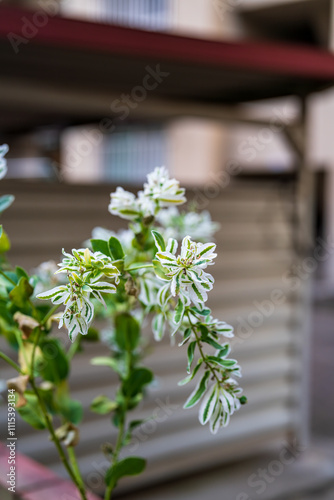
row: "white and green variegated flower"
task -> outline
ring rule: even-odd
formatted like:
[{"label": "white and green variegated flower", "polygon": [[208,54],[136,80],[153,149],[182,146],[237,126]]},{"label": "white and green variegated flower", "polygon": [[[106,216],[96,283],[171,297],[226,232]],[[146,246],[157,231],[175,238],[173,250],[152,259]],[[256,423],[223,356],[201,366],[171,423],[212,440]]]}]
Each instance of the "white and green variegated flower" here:
[{"label": "white and green variegated flower", "polygon": [[5,176],[7,172],[7,163],[5,158],[4,157],[7,153],[9,149],[7,144],[4,144],[0,146],[0,180],[5,177]]},{"label": "white and green variegated flower", "polygon": [[[87,249],[73,249],[71,255],[63,251],[64,257],[59,270],[55,273],[67,273],[69,282],[68,284],[61,285],[37,295],[38,299],[50,300],[55,304],[64,304],[65,309],[59,318],[59,329],[64,325],[68,330],[70,340],[73,342],[76,338],[78,334],[86,335],[94,316],[94,307],[90,299],[92,297],[96,299],[104,305],[105,303],[102,294],[111,293],[116,293],[116,286],[119,282],[120,271],[113,264],[111,258],[99,252],[94,253]],[[114,282],[100,281],[102,277],[112,278]]]},{"label": "white and green variegated flower", "polygon": [[144,184],[144,196],[159,203],[159,207],[165,207],[182,204],[186,201],[184,188],[180,188],[179,183],[176,179],[170,179],[168,171],[165,167],[156,167],[154,171],[147,175],[147,183]]},{"label": "white and green variegated flower", "polygon": [[175,297],[178,295],[184,304],[188,306],[191,302],[196,305],[200,305],[207,301],[207,292],[213,288],[214,279],[211,274],[204,271],[208,265],[213,265],[213,260],[216,256],[215,250],[216,246],[213,242],[204,244],[193,242],[188,235],[182,241],[181,251],[180,255],[176,256],[178,246],[177,241],[171,238],[168,241],[165,251],[163,251],[156,238],[156,244],[159,250],[156,254],[156,258],[165,270],[165,280],[170,282],[170,287],[171,295]]},{"label": "white and green variegated flower", "polygon": [[120,272],[116,266],[113,263],[112,259],[100,252],[92,252],[87,248],[85,249],[73,249],[71,254],[67,253],[63,250],[64,257],[62,261],[63,262],[57,265],[60,267],[56,273],[74,273],[83,274],[83,279],[96,281],[104,275],[115,279],[115,283],[118,284]]},{"label": "white and green variegated flower", "polygon": [[65,310],[59,319],[59,328],[61,328],[64,324],[67,329],[69,337],[73,343],[79,334],[84,335],[88,334],[88,329],[93,319],[94,315],[94,307],[87,297],[83,296],[75,300],[72,299],[67,302]]},{"label": "white and green variegated flower", "polygon": [[124,219],[129,220],[133,220],[137,219],[140,215],[140,209],[137,198],[133,193],[126,191],[121,187],[117,187],[116,192],[111,193],[111,200],[108,209],[111,214],[116,215]]},{"label": "white and green variegated flower", "polygon": [[70,281],[69,284],[56,287],[49,291],[41,293],[36,297],[40,299],[50,300],[55,304],[64,304],[65,306],[63,313],[58,316],[60,329],[64,324],[68,330],[69,337],[72,342],[75,340],[78,334],[86,335],[89,327],[94,315],[94,307],[89,298],[89,293],[83,291],[81,287],[76,287],[74,283]]}]

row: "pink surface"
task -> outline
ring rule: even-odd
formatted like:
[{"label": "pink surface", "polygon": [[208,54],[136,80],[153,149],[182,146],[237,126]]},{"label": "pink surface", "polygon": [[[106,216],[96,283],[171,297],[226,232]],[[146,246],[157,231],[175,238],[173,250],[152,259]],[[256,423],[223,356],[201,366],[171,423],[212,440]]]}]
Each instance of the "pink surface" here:
[{"label": "pink surface", "polygon": [[[16,457],[16,494],[19,494],[22,500],[80,500],[80,495],[70,481],[64,480],[42,465],[27,457],[17,452]],[[6,443],[0,443],[0,487],[7,489],[9,485],[7,484],[9,468],[8,461],[8,453]],[[90,500],[101,500],[90,492],[86,497]]]}]

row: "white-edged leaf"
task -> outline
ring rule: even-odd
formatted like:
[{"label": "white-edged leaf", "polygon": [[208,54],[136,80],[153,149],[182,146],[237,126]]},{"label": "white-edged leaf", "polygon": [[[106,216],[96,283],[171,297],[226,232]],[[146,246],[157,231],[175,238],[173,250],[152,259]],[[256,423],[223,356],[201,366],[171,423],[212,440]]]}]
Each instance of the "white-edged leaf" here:
[{"label": "white-edged leaf", "polygon": [[210,430],[212,434],[216,434],[220,426],[221,414],[221,407],[220,403],[218,403],[210,419]]},{"label": "white-edged leaf", "polygon": [[211,371],[207,370],[199,382],[194,390],[190,395],[184,405],[184,408],[190,408],[196,405],[200,400],[204,394],[206,390],[207,384],[210,376],[210,372]]},{"label": "white-edged leaf", "polygon": [[88,333],[88,325],[85,320],[81,317],[79,316],[80,317],[73,315],[69,316],[65,316],[65,320],[64,320],[66,328],[68,329],[68,334],[71,341],[72,342],[74,342],[78,335],[78,334],[85,335]]},{"label": "white-edged leaf", "polygon": [[37,294],[37,298],[41,300],[52,300],[53,303],[58,304],[56,303],[61,303],[63,298],[64,297],[68,294],[69,294],[68,288],[65,286],[58,286],[48,291]]},{"label": "white-edged leaf", "polygon": [[194,357],[194,354],[196,346],[197,341],[194,341],[190,343],[187,350],[187,356],[188,360],[187,373],[190,373],[191,365],[193,361]]},{"label": "white-edged leaf", "polygon": [[176,252],[178,247],[178,243],[176,239],[172,238],[169,238],[168,241],[166,249],[166,251],[174,255],[175,255]]},{"label": "white-edged leaf", "polygon": [[208,422],[212,415],[215,409],[218,400],[217,387],[214,383],[209,389],[205,395],[202,401],[199,411],[199,420],[202,425],[204,425]]},{"label": "white-edged leaf", "polygon": [[175,311],[173,320],[175,324],[180,324],[183,318],[185,311],[185,305],[183,301],[179,298]]},{"label": "white-edged leaf", "polygon": [[185,378],[178,382],[178,385],[181,386],[185,385],[193,379],[196,375],[204,359],[200,358],[195,368],[192,373]]},{"label": "white-edged leaf", "polygon": [[234,367],[238,364],[237,360],[231,359],[224,359],[214,356],[209,356],[207,357],[208,361],[215,363],[225,368],[230,369]]},{"label": "white-edged leaf", "polygon": [[159,252],[163,252],[167,249],[166,248],[165,242],[163,237],[158,231],[154,230],[151,231],[151,232],[155,242],[156,248],[157,248]]},{"label": "white-edged leaf", "polygon": [[154,337],[156,341],[161,341],[162,337],[163,339],[165,324],[165,320],[163,314],[156,314],[153,319],[152,322],[152,329]]},{"label": "white-edged leaf", "polygon": [[93,291],[97,291],[100,293],[115,293],[116,291],[116,286],[113,284],[106,282],[100,282],[92,284],[89,285],[90,287]]}]

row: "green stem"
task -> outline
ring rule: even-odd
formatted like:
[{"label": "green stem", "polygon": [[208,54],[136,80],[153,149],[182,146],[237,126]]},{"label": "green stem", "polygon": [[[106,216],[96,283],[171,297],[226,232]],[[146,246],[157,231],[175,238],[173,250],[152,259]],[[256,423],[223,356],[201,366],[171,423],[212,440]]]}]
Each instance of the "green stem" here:
[{"label": "green stem", "polygon": [[[118,435],[114,453],[113,454],[113,460],[112,465],[114,466],[117,462],[119,454],[123,445],[124,436],[125,424],[125,420],[124,415],[120,423]],[[106,489],[105,493],[104,500],[111,500],[112,496],[112,494],[115,485],[112,482]],[[124,414],[126,413],[127,409],[125,406],[125,409]]]},{"label": "green stem", "polygon": [[205,364],[218,384],[219,387],[221,387],[221,381],[218,377],[216,371],[211,365],[211,364],[207,362],[205,353],[204,352],[202,348],[200,337],[199,337],[195,327],[194,326],[192,322],[188,311],[187,314],[189,320],[190,326],[195,336],[198,348],[202,358]]},{"label": "green stem", "polygon": [[0,350],[0,358],[1,358],[14,368],[17,371],[21,374],[22,374],[22,372],[19,366],[20,365],[18,365],[6,355],[2,352]]},{"label": "green stem", "polygon": [[0,271],[0,275],[1,275],[9,282],[15,287],[17,286],[17,283],[14,281],[9,277],[1,270]]},{"label": "green stem", "polygon": [[[41,329],[39,329],[36,338],[34,342],[33,350],[31,360],[30,373],[30,383],[35,394],[37,398],[39,405],[44,417],[46,425],[50,433],[52,440],[55,445],[61,460],[64,466],[73,482],[77,487],[80,494],[81,500],[87,500],[85,492],[85,488],[78,468],[74,471],[71,467],[69,463],[62,447],[53,427],[52,421],[49,414],[44,401],[41,396],[35,382],[34,366],[35,354],[41,333]],[[52,308],[41,323],[42,326],[53,313],[54,308]],[[78,478],[79,475],[80,481]]]},{"label": "green stem", "polygon": [[32,374],[30,381],[32,388],[38,400],[38,402],[44,417],[46,425],[50,433],[51,437],[54,442],[61,460],[71,479],[78,489],[80,494],[81,500],[87,500],[85,492],[85,488],[80,484],[67,459],[59,440],[56,435],[49,415],[44,402],[40,395],[33,376]]},{"label": "green stem", "polygon": [[131,267],[131,266],[128,268],[123,270],[126,272],[134,271],[142,269],[152,269],[154,268],[153,264],[143,264],[138,266],[136,265]]},{"label": "green stem", "polygon": [[76,341],[72,343],[68,351],[67,352],[67,358],[70,362],[74,356],[78,349],[80,344],[80,341],[79,336]]},{"label": "green stem", "polygon": [[59,305],[54,305],[46,315],[40,324],[40,326],[44,326],[52,315],[56,312],[59,307]]},{"label": "green stem", "polygon": [[[128,407],[128,399],[129,398],[125,397],[124,404],[124,409],[120,420],[118,434],[114,452],[113,455],[112,465],[114,466],[118,460],[119,454],[123,446],[124,439],[124,435],[126,419],[126,414]],[[132,353],[131,348],[128,343],[128,337],[126,337],[127,345],[126,344],[127,367],[127,379],[130,375],[132,364]],[[106,488],[104,500],[111,500],[113,489],[114,491],[115,484],[111,483]]]},{"label": "green stem", "polygon": [[67,449],[68,454],[70,462],[72,466],[72,469],[75,475],[78,482],[81,486],[84,491],[85,487],[84,484],[77,461],[74,449],[71,445]]}]

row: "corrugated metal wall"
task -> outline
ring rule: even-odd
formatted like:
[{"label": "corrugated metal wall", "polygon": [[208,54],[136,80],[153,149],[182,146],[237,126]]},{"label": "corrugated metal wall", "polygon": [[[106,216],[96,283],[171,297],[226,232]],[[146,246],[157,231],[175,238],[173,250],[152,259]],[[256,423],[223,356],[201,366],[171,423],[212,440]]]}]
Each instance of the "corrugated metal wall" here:
[{"label": "corrugated metal wall", "polygon": [[[159,414],[158,421],[150,421],[139,429],[129,450],[133,454],[147,457],[149,461],[147,472],[141,477],[122,483],[119,491],[210,467],[231,460],[254,454],[270,444],[284,441],[298,430],[302,416],[300,410],[300,393],[302,371],[309,368],[302,365],[302,323],[305,304],[290,292],[286,278],[295,256],[292,244],[293,229],[291,225],[292,204],[291,185],[279,183],[276,179],[264,181],[239,180],[209,200],[207,207],[221,226],[217,239],[219,258],[211,271],[217,281],[209,303],[217,316],[235,326],[237,336],[232,347],[243,368],[242,384],[250,402],[232,418],[230,426],[212,437],[208,428],[200,425],[197,419],[197,409],[183,411],[182,406],[191,389],[190,385],[178,388],[177,382],[185,376],[186,358],[185,349],[170,346],[167,338],[160,344],[154,344],[154,351],[148,356],[148,363],[157,374],[157,383],[149,392],[147,399],[137,412],[138,416],[147,416],[154,412]],[[107,213],[110,186],[81,187],[47,184],[21,184],[3,183],[3,190],[16,194],[16,201],[2,221],[13,243],[12,261],[29,268],[46,259],[58,259],[61,248],[78,247],[90,234],[90,230],[97,225],[117,229],[120,221]],[[75,359],[72,370],[73,396],[83,401],[87,410],[81,432],[81,442],[78,447],[80,462],[88,485],[97,492],[103,489],[101,472],[108,464],[99,449],[99,442],[114,440],[115,434],[107,418],[99,417],[88,410],[91,399],[101,393],[112,395],[116,380],[109,370],[89,365],[89,358],[105,351],[102,346],[88,345],[86,351]],[[24,422],[19,422],[19,450],[42,462],[63,475],[62,468],[46,434],[39,438]],[[280,290],[281,301],[274,303],[273,290]],[[11,372],[6,368],[1,370],[3,379]],[[2,408],[1,423],[6,418]]]}]

